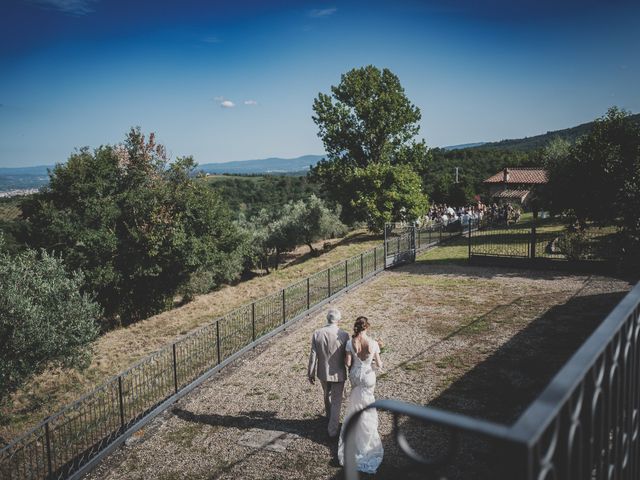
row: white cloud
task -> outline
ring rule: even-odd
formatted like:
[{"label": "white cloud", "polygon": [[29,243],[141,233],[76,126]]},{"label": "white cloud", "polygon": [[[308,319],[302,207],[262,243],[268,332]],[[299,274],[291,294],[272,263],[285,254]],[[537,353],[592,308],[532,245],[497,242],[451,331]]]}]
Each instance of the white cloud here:
[{"label": "white cloud", "polygon": [[330,7],[332,8],[320,9],[314,9],[309,12],[309,16],[313,18],[320,18],[329,16],[333,14],[337,11],[337,7]]},{"label": "white cloud", "polygon": [[99,0],[31,0],[31,3],[37,4],[46,8],[50,8],[73,15],[80,16],[88,14],[94,11],[93,5]]},{"label": "white cloud", "polygon": [[251,105],[249,106],[257,105],[258,103],[257,101],[253,100],[246,100],[242,103],[244,103],[244,105]]},{"label": "white cloud", "polygon": [[226,108],[234,108],[235,106],[235,105],[232,101],[228,100],[225,100],[220,103],[220,105],[221,107]]}]

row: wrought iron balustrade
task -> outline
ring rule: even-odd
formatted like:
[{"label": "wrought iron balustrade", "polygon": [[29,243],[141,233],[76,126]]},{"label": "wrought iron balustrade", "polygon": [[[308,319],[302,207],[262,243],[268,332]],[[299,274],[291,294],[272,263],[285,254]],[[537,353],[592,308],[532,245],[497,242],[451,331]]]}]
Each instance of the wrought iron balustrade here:
[{"label": "wrought iron balustrade", "polygon": [[[494,474],[492,478],[508,480],[602,480],[606,479],[637,480],[640,476],[640,282],[608,315],[593,333],[555,376],[549,384],[512,425],[504,425],[432,408],[388,400],[377,401],[368,407],[390,412],[393,416],[393,437],[401,450],[425,475],[440,479],[455,478],[444,473],[455,457],[462,435],[471,434],[482,438],[502,452],[502,456],[484,458],[485,462],[492,459],[497,463],[490,466]],[[449,432],[451,440],[444,453],[436,458],[423,455],[406,437],[399,422],[405,416],[414,427],[416,422],[443,428]],[[347,480],[358,479],[352,431],[362,411],[347,419],[345,427],[345,467]],[[481,469],[483,459],[476,459],[476,468]]]}]

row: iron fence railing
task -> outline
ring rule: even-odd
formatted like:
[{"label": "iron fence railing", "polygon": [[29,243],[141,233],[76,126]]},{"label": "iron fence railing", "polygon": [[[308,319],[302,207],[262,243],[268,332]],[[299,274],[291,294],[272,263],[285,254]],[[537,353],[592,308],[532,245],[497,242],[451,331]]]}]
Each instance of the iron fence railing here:
[{"label": "iron fence railing", "polygon": [[612,226],[587,225],[585,229],[569,228],[559,224],[545,224],[537,225],[533,223],[526,225],[515,224],[509,225],[484,222],[470,237],[470,257],[500,257],[530,259],[570,260],[579,261],[606,261],[618,258],[621,251],[618,245],[618,230]]},{"label": "iron fence railing", "polygon": [[312,275],[275,293],[233,310],[212,322],[188,334],[143,359],[9,443],[0,452],[0,479],[60,479],[77,476],[87,470],[120,443],[142,423],[147,421],[204,379],[260,342],[347,289],[371,277],[384,269],[414,258],[418,243],[421,250],[460,234],[460,229],[437,227],[430,230],[407,226],[401,231],[396,229],[383,244]]},{"label": "iron fence railing", "polygon": [[0,451],[0,479],[60,479],[69,477],[91,461],[132,426],[156,407],[210,370],[223,364],[270,333],[294,320],[348,288],[385,269],[384,245],[373,249],[341,262],[270,295],[233,310],[209,324],[194,331],[141,360],[136,364],[57,413],[9,444]]},{"label": "iron fence railing", "polygon": [[[394,437],[399,447],[427,478],[480,478],[479,472],[489,472],[485,478],[512,480],[539,480],[548,479],[569,480],[600,479],[638,480],[640,473],[640,282],[611,312],[594,332],[556,375],[545,389],[521,415],[515,423],[509,426],[436,409],[388,400],[378,401],[366,407],[389,412],[393,415]],[[429,426],[444,429],[449,435],[449,440],[437,455],[425,454],[424,442],[410,440],[402,429],[401,418],[408,419],[404,426],[421,425],[419,435],[429,435]],[[358,479],[352,431],[362,411],[345,420],[345,468],[347,480]],[[475,443],[484,442],[497,453],[493,456],[487,448],[478,455],[469,455],[464,452],[462,437],[473,435]],[[461,477],[456,462],[467,463],[472,476]]]}]

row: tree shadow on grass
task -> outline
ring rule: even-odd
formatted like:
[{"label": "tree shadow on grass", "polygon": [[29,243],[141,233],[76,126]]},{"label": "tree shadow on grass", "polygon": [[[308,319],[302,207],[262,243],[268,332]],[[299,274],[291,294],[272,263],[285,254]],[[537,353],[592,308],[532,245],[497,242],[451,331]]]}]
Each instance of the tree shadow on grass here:
[{"label": "tree shadow on grass", "polygon": [[[590,295],[575,295],[563,304],[553,307],[516,334],[489,357],[475,366],[444,389],[428,406],[508,425],[514,423],[542,391],[555,375],[584,342],[627,292],[615,292]],[[498,445],[492,443],[481,437],[463,434],[459,438],[459,447],[451,463],[436,473],[446,479],[500,479],[501,471],[509,461],[509,454]],[[403,429],[416,449],[430,456],[435,451],[441,451],[450,440],[450,434],[431,425],[423,425],[414,421],[405,421]],[[397,448],[393,439],[387,438],[385,442],[386,453],[384,467],[375,478],[391,478],[402,470],[404,478],[413,478],[413,474],[418,471]]]}]

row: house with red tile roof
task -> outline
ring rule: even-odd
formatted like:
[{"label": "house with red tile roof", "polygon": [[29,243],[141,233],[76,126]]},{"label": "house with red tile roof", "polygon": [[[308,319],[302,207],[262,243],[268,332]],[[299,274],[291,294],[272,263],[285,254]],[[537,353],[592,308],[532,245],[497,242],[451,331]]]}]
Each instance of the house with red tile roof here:
[{"label": "house with red tile roof", "polygon": [[500,203],[518,203],[524,206],[528,205],[535,196],[535,189],[548,182],[548,174],[546,170],[538,168],[529,168],[519,167],[513,168],[505,167],[502,171],[490,177],[483,182],[489,189],[489,194],[493,202]]}]

